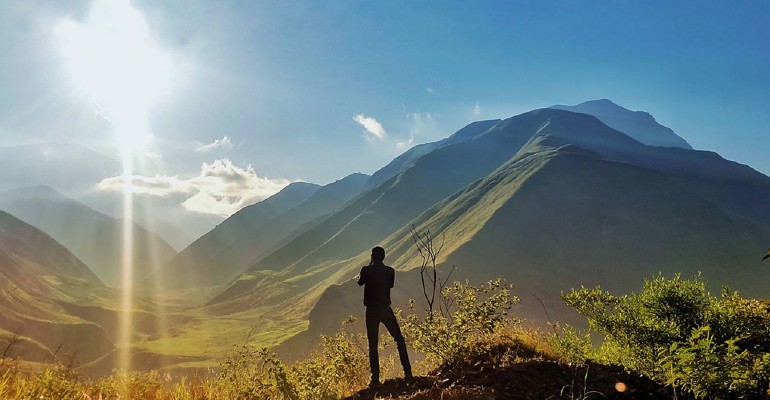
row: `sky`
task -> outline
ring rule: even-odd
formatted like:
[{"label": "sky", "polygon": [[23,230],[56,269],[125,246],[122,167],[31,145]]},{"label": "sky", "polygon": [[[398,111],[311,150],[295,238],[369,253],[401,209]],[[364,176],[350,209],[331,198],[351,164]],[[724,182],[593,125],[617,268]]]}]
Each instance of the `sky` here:
[{"label": "sky", "polygon": [[[536,108],[607,98],[629,109],[647,111],[698,149],[710,150],[770,175],[767,140],[770,127],[770,2],[758,1],[381,1],[261,1],[115,0],[109,1],[19,0],[0,2],[0,147],[52,142],[80,144],[106,155],[135,153],[132,177],[137,191],[149,196],[182,195],[189,210],[227,215],[298,180],[324,184],[358,171],[370,174],[413,145],[440,140],[475,120],[505,118]],[[104,176],[94,190],[119,190],[122,176]]]}]

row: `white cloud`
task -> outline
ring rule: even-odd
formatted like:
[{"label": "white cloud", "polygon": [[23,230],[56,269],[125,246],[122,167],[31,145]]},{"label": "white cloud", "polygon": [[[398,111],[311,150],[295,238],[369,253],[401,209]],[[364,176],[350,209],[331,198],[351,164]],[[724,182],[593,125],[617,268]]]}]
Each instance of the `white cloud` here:
[{"label": "white cloud", "polygon": [[[165,197],[176,193],[191,194],[181,205],[190,211],[228,216],[246,206],[262,200],[276,193],[288,185],[290,181],[283,179],[271,179],[257,176],[251,164],[244,169],[235,165],[228,159],[219,159],[210,164],[203,162],[200,175],[189,179],[181,179],[175,176],[158,176],[152,177],[134,176],[130,179],[133,193]],[[124,179],[121,175],[103,180],[97,185],[97,189],[105,191],[122,191],[124,187]]]},{"label": "white cloud", "polygon": [[434,89],[431,87],[427,87],[426,90],[427,92],[432,94],[433,92],[434,94]]},{"label": "white cloud", "polygon": [[194,151],[201,152],[208,152],[217,148],[232,149],[233,145],[229,137],[223,135],[223,138],[214,140],[214,142],[207,144],[202,144],[198,143],[198,147]]},{"label": "white cloud", "polygon": [[383,140],[387,138],[387,134],[382,124],[375,119],[371,117],[367,117],[363,114],[358,114],[353,117],[353,121],[354,120],[364,127],[364,128],[369,135],[365,137],[369,140],[374,139]]},{"label": "white cloud", "polygon": [[472,111],[472,115],[475,117],[479,117],[481,115],[482,111],[480,106],[479,101],[477,101]]}]

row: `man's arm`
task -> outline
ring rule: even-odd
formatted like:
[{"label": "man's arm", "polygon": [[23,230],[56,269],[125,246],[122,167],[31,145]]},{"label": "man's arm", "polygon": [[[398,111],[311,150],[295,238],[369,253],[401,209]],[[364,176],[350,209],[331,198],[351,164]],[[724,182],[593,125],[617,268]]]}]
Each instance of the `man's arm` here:
[{"label": "man's arm", "polygon": [[363,267],[360,272],[359,275],[359,277],[357,283],[360,286],[364,285],[365,283],[364,275],[365,267]]},{"label": "man's arm", "polygon": [[395,270],[391,268],[390,271],[391,271],[390,278],[390,288],[393,288],[394,286],[395,274]]}]

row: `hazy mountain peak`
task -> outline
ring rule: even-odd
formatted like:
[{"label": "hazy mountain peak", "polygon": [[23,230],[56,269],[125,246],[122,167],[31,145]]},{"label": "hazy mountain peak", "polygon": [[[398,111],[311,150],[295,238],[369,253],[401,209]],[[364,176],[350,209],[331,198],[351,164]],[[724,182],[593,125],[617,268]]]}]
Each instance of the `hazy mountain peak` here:
[{"label": "hazy mountain peak", "polygon": [[29,186],[21,187],[3,192],[3,197],[10,197],[16,200],[43,200],[66,201],[71,199],[51,187],[44,185],[38,185],[34,186]]},{"label": "hazy mountain peak", "polygon": [[658,123],[652,115],[644,111],[633,111],[625,108],[607,99],[598,99],[584,102],[574,106],[562,105],[555,105],[550,108],[588,114],[594,116],[607,125],[622,132],[647,145],[666,147],[675,147],[687,149],[692,149],[691,145],[669,128]]}]

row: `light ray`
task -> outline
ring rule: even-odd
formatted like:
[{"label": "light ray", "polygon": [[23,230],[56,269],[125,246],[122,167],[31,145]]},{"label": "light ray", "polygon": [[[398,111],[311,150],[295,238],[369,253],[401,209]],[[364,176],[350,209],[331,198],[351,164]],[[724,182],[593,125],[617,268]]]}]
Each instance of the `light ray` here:
[{"label": "light ray", "polygon": [[89,99],[104,118],[109,121],[114,131],[115,139],[122,161],[124,184],[123,190],[122,291],[119,331],[119,368],[124,371],[130,370],[134,282],[133,203],[133,189],[131,183],[135,153],[144,149],[152,139],[150,124],[150,110],[156,100],[169,89],[170,72],[168,59],[155,43],[143,16],[133,8],[128,0],[94,1],[87,20],[83,24],[73,21],[65,21],[56,28],[55,32],[58,39],[75,88]]}]

